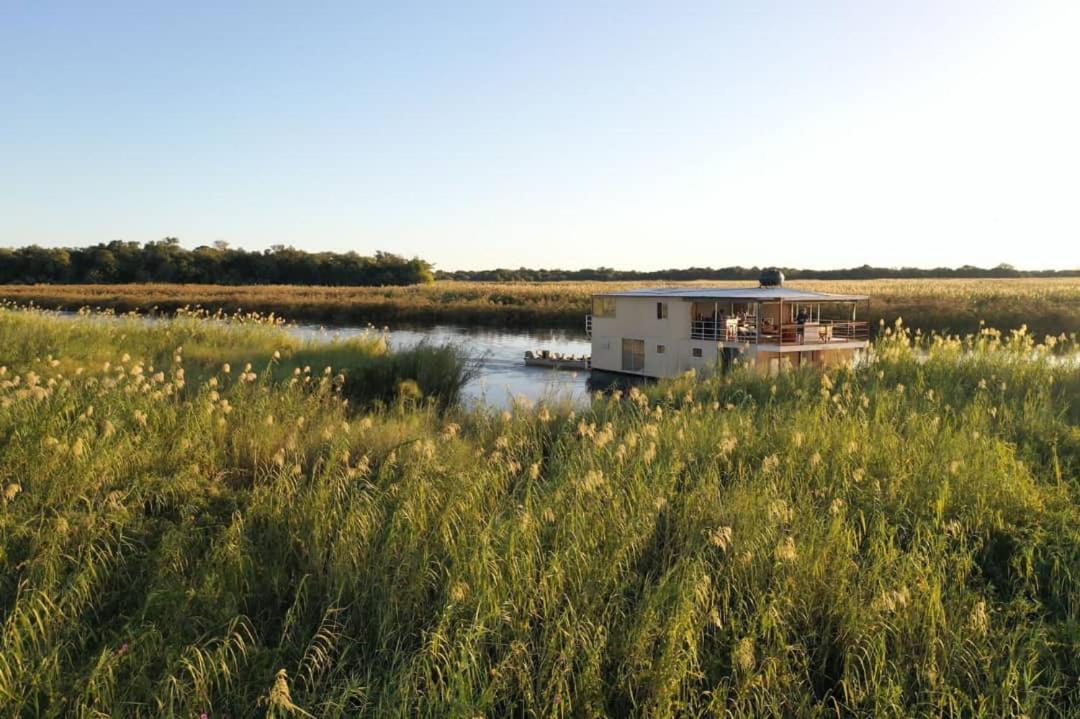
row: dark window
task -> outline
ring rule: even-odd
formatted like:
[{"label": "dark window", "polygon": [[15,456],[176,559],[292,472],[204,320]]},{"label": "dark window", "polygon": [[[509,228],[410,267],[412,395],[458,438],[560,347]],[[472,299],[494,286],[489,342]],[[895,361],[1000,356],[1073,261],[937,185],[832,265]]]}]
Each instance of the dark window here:
[{"label": "dark window", "polygon": [[698,348],[696,347],[692,349],[692,355],[693,357],[697,357],[699,358],[703,356],[702,348]]},{"label": "dark window", "polygon": [[656,353],[659,354],[663,354],[665,351],[665,346],[663,345],[657,345],[656,348]]},{"label": "dark window", "polygon": [[668,316],[668,306],[666,302],[657,302],[657,319],[666,319]]}]

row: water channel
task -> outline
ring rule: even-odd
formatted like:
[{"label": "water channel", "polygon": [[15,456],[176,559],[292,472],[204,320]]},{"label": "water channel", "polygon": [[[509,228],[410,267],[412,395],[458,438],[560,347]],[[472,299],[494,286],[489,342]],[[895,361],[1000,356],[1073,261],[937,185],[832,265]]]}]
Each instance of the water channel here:
[{"label": "water channel", "polygon": [[[575,372],[525,366],[523,357],[527,350],[543,350],[576,355],[591,355],[590,339],[583,332],[561,329],[538,329],[528,330],[437,325],[429,327],[404,327],[388,331],[391,349],[405,349],[424,342],[436,346],[450,344],[459,347],[476,366],[476,375],[463,389],[463,401],[467,404],[482,403],[498,407],[508,406],[515,397],[553,401],[566,400],[576,403],[585,403],[589,395],[587,370]],[[315,325],[294,324],[287,327],[288,331],[307,339],[346,337],[373,331],[369,328],[353,327],[323,328]]]}]

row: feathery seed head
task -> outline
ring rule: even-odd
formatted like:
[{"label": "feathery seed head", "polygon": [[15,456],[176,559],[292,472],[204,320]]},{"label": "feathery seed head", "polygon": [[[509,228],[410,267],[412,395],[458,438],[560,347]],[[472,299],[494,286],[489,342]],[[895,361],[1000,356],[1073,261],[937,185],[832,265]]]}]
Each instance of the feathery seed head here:
[{"label": "feathery seed head", "polygon": [[709,535],[709,539],[713,545],[717,547],[726,552],[731,545],[732,535],[732,528],[729,526],[715,528]]},{"label": "feathery seed head", "polygon": [[975,604],[970,616],[969,623],[973,631],[980,635],[985,635],[989,629],[990,619],[985,600],[981,600]]},{"label": "feathery seed head", "polygon": [[797,558],[797,552],[793,537],[789,536],[776,546],[775,555],[778,560],[785,562],[794,562]]},{"label": "feathery seed head", "polygon": [[450,591],[450,596],[453,602],[460,602],[465,600],[469,593],[470,588],[467,582],[459,581],[453,584]]},{"label": "feathery seed head", "polygon": [[600,488],[604,483],[604,476],[602,471],[597,469],[587,471],[582,480],[582,485],[586,492],[591,492]]},{"label": "feathery seed head", "polygon": [[753,670],[755,663],[755,646],[753,637],[746,637],[738,642],[733,652],[733,661],[734,665],[744,672],[748,673]]}]

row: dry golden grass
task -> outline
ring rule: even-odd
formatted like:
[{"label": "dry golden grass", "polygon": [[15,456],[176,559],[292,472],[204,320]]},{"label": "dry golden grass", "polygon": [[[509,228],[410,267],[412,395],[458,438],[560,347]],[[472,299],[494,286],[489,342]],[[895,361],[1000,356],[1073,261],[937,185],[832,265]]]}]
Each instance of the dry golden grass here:
[{"label": "dry golden grass", "polygon": [[[547,326],[580,327],[593,293],[645,286],[746,286],[747,282],[611,282],[485,283],[442,281],[433,284],[402,287],[232,286],[153,284],[123,285],[14,285],[0,287],[0,298],[68,309],[89,305],[124,310],[173,310],[190,304],[233,312],[239,309],[273,313],[290,319],[342,324],[372,323],[450,323],[510,326]],[[789,286],[829,292],[870,294],[870,321],[882,319],[891,324],[898,316],[915,328],[963,333],[976,330],[981,322],[1008,330],[1025,324],[1036,334],[1055,334],[1080,329],[1080,278],[1028,279],[938,279],[834,281],[796,281]]]}]

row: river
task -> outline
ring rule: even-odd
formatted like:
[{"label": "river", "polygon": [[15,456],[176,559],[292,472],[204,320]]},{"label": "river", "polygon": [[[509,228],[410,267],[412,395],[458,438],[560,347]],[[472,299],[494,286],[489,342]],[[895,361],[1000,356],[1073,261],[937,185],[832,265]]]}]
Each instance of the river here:
[{"label": "river", "polygon": [[[434,345],[452,344],[460,348],[475,364],[476,376],[462,388],[463,400],[466,404],[484,404],[497,407],[508,407],[515,396],[534,400],[566,400],[576,403],[585,403],[589,397],[588,371],[573,372],[526,366],[523,359],[525,351],[544,349],[566,354],[591,355],[591,345],[585,333],[561,329],[516,330],[438,325],[424,328],[412,327],[389,330],[389,341],[392,349],[408,348],[424,342]],[[370,332],[370,328],[352,327],[324,328],[316,325],[292,324],[286,328],[291,332],[307,339],[342,337]]]},{"label": "river", "polygon": [[[462,399],[465,404],[484,404],[496,407],[508,407],[515,397],[524,397],[534,401],[547,400],[586,404],[589,397],[589,371],[574,372],[527,366],[523,363],[525,350],[549,350],[558,353],[589,356],[591,352],[591,344],[584,332],[561,329],[538,329],[530,330],[437,325],[428,327],[403,327],[387,331],[391,349],[406,349],[424,342],[437,346],[449,344],[458,347],[475,367],[474,377],[462,388]],[[353,336],[375,331],[371,327],[347,326],[326,326],[298,323],[284,325],[285,330],[298,337],[314,340]],[[56,311],[55,316],[70,319],[83,318],[79,313],[68,311]],[[157,322],[158,318],[142,317],[142,321]],[[91,314],[95,318],[104,319],[111,316]]]}]

